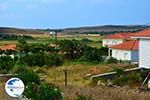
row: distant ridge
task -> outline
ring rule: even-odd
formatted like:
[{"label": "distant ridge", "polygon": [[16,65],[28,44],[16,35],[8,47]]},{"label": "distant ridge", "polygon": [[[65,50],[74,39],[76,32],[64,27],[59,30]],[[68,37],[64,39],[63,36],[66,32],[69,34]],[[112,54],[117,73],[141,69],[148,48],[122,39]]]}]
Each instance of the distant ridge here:
[{"label": "distant ridge", "polygon": [[4,27],[0,27],[0,33],[14,34],[44,34],[44,31],[35,29],[24,29],[16,28]]},{"label": "distant ridge", "polygon": [[92,32],[118,32],[122,31],[120,32],[125,31],[123,32],[130,31],[136,31],[148,28],[150,28],[150,26],[148,25],[106,25],[102,26],[98,26],[90,27],[86,27],[72,28],[67,28],[63,29],[63,32],[66,33],[77,33]]},{"label": "distant ridge", "polygon": [[101,32],[105,33],[109,32],[107,33],[112,32],[124,32],[135,31],[142,30],[148,28],[150,28],[150,26],[148,25],[105,25],[101,26],[96,26],[82,27],[72,28],[56,29],[26,29],[16,28],[4,27],[0,27],[0,33],[9,33],[24,34],[42,34],[47,33],[51,31],[58,31],[62,33],[69,34],[80,34],[88,32]]}]

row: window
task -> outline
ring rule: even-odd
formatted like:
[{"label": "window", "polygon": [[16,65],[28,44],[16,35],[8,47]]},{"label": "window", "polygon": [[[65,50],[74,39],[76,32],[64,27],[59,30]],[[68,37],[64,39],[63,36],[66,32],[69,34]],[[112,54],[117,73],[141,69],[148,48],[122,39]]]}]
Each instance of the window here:
[{"label": "window", "polygon": [[116,41],[114,39],[112,42],[113,45],[116,45]]},{"label": "window", "polygon": [[128,58],[128,53],[124,53],[124,59],[127,60]]}]

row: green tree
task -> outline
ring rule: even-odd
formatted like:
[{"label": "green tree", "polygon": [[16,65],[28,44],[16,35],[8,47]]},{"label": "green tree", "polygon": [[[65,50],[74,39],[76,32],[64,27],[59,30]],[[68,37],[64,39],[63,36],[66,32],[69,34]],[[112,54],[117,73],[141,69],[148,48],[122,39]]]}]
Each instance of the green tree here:
[{"label": "green tree", "polygon": [[86,46],[86,45],[76,40],[63,40],[58,43],[58,44],[61,51],[62,53],[63,51],[64,56],[68,59],[75,59],[79,58],[82,54],[84,49]]},{"label": "green tree", "polygon": [[17,76],[18,78],[22,79],[25,85],[29,84],[27,83],[33,83],[31,82],[38,84],[39,84],[40,80],[39,76],[37,75],[38,74],[30,70],[25,70],[20,72],[19,72]]},{"label": "green tree", "polygon": [[108,56],[108,49],[109,51],[108,47],[102,47],[101,46],[100,51],[103,56]]},{"label": "green tree", "polygon": [[7,72],[11,69],[12,69],[15,64],[15,60],[13,59],[9,56],[0,56],[0,70],[6,71]]},{"label": "green tree", "polygon": [[80,61],[84,61],[93,62],[99,62],[103,61],[103,60],[100,50],[101,49],[89,47],[85,49],[83,55],[80,59]]}]

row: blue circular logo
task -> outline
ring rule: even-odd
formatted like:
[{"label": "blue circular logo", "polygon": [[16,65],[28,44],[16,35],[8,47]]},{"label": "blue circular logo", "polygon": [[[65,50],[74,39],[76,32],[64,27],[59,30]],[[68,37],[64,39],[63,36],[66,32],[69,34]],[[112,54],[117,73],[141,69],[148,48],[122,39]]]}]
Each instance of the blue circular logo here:
[{"label": "blue circular logo", "polygon": [[5,89],[7,94],[12,97],[17,97],[21,96],[24,91],[24,84],[22,80],[18,78],[12,78],[8,80],[5,85]]}]

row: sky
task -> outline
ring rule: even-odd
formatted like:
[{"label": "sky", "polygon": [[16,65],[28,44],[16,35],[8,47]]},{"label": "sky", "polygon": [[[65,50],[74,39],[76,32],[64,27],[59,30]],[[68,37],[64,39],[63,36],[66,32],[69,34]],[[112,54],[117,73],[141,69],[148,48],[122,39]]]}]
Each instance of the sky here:
[{"label": "sky", "polygon": [[0,0],[0,27],[8,27],[29,28],[59,28],[76,27],[89,26],[110,25],[130,25],[145,24],[149,24],[150,22],[150,0]]}]

